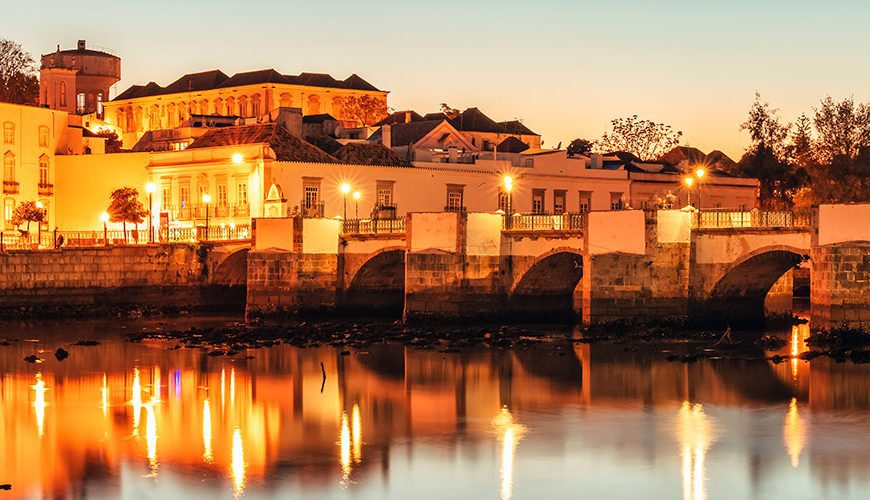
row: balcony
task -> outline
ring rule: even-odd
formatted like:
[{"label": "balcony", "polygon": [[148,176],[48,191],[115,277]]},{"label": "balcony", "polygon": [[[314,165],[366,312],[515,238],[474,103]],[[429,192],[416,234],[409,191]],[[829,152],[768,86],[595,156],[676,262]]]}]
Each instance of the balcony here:
[{"label": "balcony", "polygon": [[299,205],[303,208],[301,210],[303,218],[320,218],[324,217],[325,206],[323,202],[310,202],[306,204],[304,201]]},{"label": "balcony", "polygon": [[465,207],[460,205],[460,206],[447,205],[443,208],[445,212],[465,212],[466,208]]},{"label": "balcony", "polygon": [[382,205],[378,205],[373,209],[372,218],[375,219],[397,219],[397,205],[393,204],[384,204]]},{"label": "balcony", "polygon": [[393,234],[405,232],[405,220],[403,216],[402,218],[384,219],[348,219],[343,222],[342,229],[342,233],[346,235],[353,234],[359,234],[363,235],[370,234]]},{"label": "balcony", "polygon": [[41,196],[52,196],[54,193],[54,185],[47,183],[38,183],[38,194]]},{"label": "balcony", "polygon": [[246,203],[244,204],[232,205],[232,211],[233,217],[250,217],[250,206]]},{"label": "balcony", "polygon": [[587,222],[587,214],[583,213],[565,213],[560,215],[538,214],[515,214],[504,217],[504,231],[579,231],[585,229]]},{"label": "balcony", "polygon": [[20,191],[20,186],[18,182],[10,181],[3,181],[3,194],[18,194]]}]

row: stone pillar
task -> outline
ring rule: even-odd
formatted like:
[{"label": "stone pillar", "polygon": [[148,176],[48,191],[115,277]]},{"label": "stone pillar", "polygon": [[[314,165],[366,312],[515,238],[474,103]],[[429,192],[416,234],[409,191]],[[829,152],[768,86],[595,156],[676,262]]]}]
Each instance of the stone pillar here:
[{"label": "stone pillar", "polygon": [[823,329],[841,325],[853,327],[870,327],[870,243],[857,242],[826,246],[814,246],[812,250],[811,292],[811,325],[813,329]]},{"label": "stone pillar", "polygon": [[[591,214],[589,234],[589,251],[584,261],[582,288],[583,302],[582,312],[583,322],[589,324],[622,321],[643,321],[685,317],[687,313],[690,247],[689,214],[675,211],[644,212],[640,211]],[[638,237],[645,243],[638,247]],[[610,242],[606,249],[603,242]],[[618,217],[625,220],[609,220]],[[596,214],[601,220],[595,222]]]},{"label": "stone pillar", "polygon": [[774,315],[779,316],[792,314],[793,306],[794,282],[793,278],[794,274],[793,270],[789,270],[778,279],[771,288],[765,298],[764,303],[765,315],[769,316]]}]

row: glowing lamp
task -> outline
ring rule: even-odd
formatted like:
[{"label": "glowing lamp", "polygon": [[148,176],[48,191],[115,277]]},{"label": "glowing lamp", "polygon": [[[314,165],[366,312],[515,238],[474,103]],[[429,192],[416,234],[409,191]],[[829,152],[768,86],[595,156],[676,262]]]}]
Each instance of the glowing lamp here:
[{"label": "glowing lamp", "polygon": [[231,158],[233,164],[239,165],[243,163],[244,159],[243,155],[240,153],[234,153]]},{"label": "glowing lamp", "polygon": [[110,217],[110,216],[107,212],[103,212],[102,214],[101,212],[100,218],[101,222],[105,223],[109,221]]},{"label": "glowing lamp", "polygon": [[360,192],[357,191],[353,193],[353,199],[358,201],[359,200],[361,196]]},{"label": "glowing lamp", "polygon": [[701,168],[698,168],[695,173],[698,178],[701,179],[706,175],[706,173],[705,169]]},{"label": "glowing lamp", "polygon": [[351,187],[349,184],[345,183],[343,183],[340,187],[342,193],[346,195],[346,194],[350,193],[351,189]]},{"label": "glowing lamp", "polygon": [[694,179],[691,177],[685,177],[684,179],[684,183],[689,187],[691,187],[693,184]]},{"label": "glowing lamp", "polygon": [[35,204],[36,208],[41,209],[45,208],[44,207],[44,205],[42,201],[37,201]]},{"label": "glowing lamp", "polygon": [[208,204],[211,203],[212,199],[210,195],[207,193],[203,193],[202,197],[202,201],[204,204]]},{"label": "glowing lamp", "polygon": [[505,188],[509,193],[512,189],[513,180],[511,176],[504,176],[503,180]]},{"label": "glowing lamp", "polygon": [[155,192],[156,190],[156,184],[152,182],[148,182],[145,186],[145,191],[150,194]]}]

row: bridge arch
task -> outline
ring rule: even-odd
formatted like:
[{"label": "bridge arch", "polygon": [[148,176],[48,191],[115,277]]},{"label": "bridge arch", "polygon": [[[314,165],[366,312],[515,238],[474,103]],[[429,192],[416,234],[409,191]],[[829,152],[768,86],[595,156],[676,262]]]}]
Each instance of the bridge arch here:
[{"label": "bridge arch", "polygon": [[809,259],[806,250],[788,246],[771,246],[755,250],[741,257],[726,267],[713,282],[705,303],[701,309],[705,322],[728,323],[735,326],[755,328],[764,326],[765,306],[765,298],[773,285],[787,272]]},{"label": "bridge arch", "polygon": [[342,304],[343,309],[350,312],[371,315],[401,315],[404,304],[405,276],[405,247],[386,247],[371,254],[366,259],[354,272],[347,277]]},{"label": "bridge arch", "polygon": [[509,315],[537,321],[575,321],[579,316],[581,302],[579,288],[583,274],[584,254],[576,248],[560,247],[535,258],[525,270],[517,274],[510,291],[508,309]]},{"label": "bridge arch", "polygon": [[250,248],[244,247],[232,251],[220,260],[215,266],[211,278],[212,284],[234,287],[244,287],[247,283],[247,259]]}]

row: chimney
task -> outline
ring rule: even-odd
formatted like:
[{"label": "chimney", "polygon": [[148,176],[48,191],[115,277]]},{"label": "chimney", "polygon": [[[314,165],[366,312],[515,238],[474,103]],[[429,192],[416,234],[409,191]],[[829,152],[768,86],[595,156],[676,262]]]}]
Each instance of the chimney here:
[{"label": "chimney", "polygon": [[385,147],[389,149],[392,149],[391,125],[383,125],[381,128],[382,142]]},{"label": "chimney", "polygon": [[302,136],[302,112],[301,108],[281,107],[277,109],[277,116],[274,120],[276,124],[285,128],[293,136],[301,138]]},{"label": "chimney", "polygon": [[404,116],[404,123],[410,123],[411,121],[411,112],[409,111],[405,111]]},{"label": "chimney", "polygon": [[85,50],[86,46],[86,41],[84,40],[78,40],[77,45],[77,49],[80,50]]},{"label": "chimney", "polygon": [[590,155],[591,159],[591,168],[594,169],[601,169],[603,166],[603,156],[598,153],[594,153]]}]

